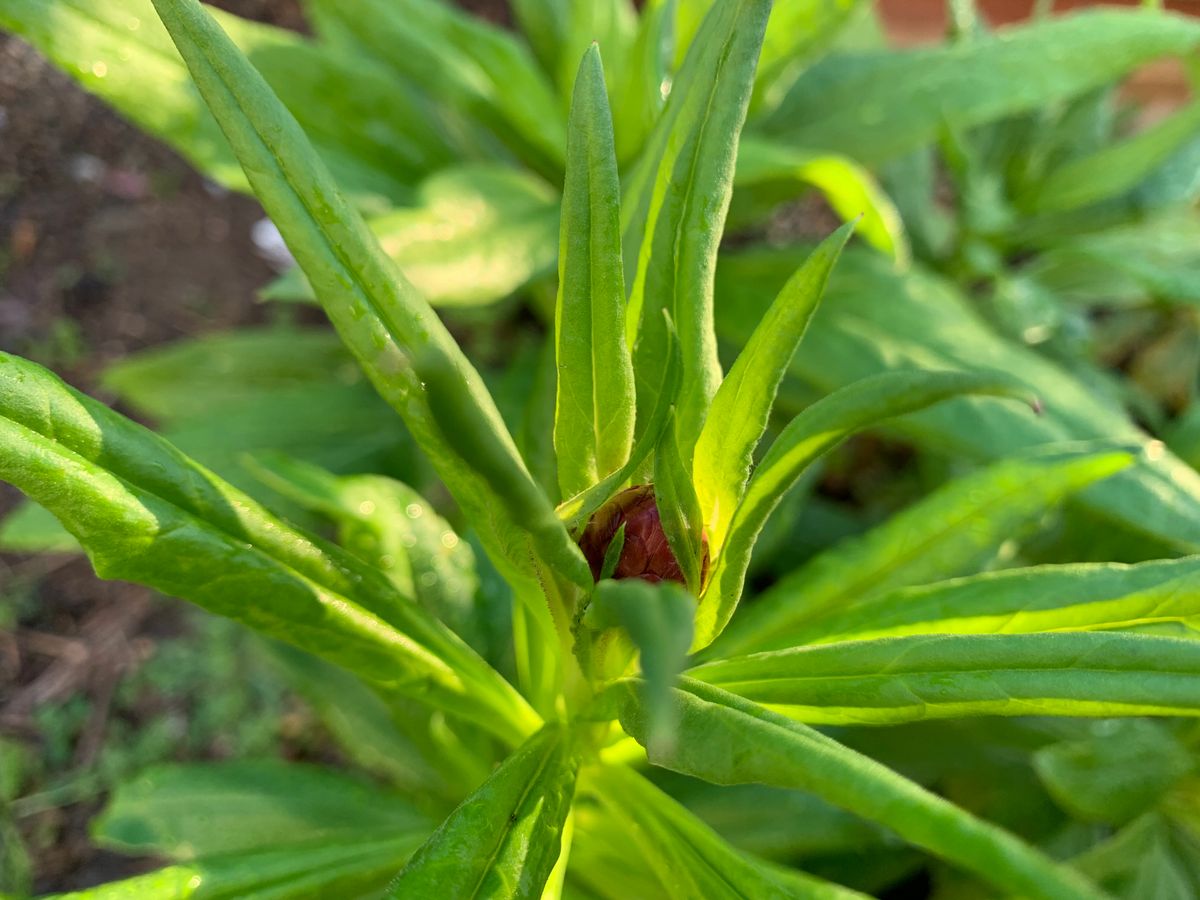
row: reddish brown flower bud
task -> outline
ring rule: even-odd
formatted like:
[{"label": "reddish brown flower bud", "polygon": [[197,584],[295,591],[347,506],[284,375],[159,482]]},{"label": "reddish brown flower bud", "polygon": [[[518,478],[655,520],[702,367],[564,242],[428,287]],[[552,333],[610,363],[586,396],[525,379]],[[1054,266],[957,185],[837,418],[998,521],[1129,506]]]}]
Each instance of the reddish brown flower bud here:
[{"label": "reddish brown flower bud", "polygon": [[[639,485],[624,490],[609,501],[594,514],[581,535],[579,543],[595,579],[600,577],[606,552],[621,525],[625,525],[624,542],[619,560],[612,578],[639,578],[654,583],[665,581],[685,582],[681,568],[669,544],[663,529],[652,485]],[[708,563],[707,538],[703,540],[702,572],[706,572]]]}]

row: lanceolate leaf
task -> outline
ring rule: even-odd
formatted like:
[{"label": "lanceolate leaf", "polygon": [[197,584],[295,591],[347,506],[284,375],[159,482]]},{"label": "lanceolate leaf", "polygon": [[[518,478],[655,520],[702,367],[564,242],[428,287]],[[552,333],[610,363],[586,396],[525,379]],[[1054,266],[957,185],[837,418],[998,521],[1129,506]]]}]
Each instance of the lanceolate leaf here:
[{"label": "lanceolate leaf", "polygon": [[842,151],[865,163],[879,162],[933,142],[947,125],[959,131],[1023,111],[1040,108],[1110,82],[1142,64],[1162,56],[1188,54],[1200,43],[1200,25],[1189,19],[1155,12],[1105,10],[1039,21],[975,40],[932,48],[830,58],[803,75],[764,124],[768,132],[804,149]]},{"label": "lanceolate leaf", "polygon": [[533,727],[537,719],[515,691],[447,629],[400,593],[380,574],[346,554],[297,532],[150,432],[67,387],[50,373],[15,357],[0,354],[0,476],[52,511],[84,546],[100,576],[137,581],[191,601],[340,664],[380,685],[457,713],[514,742]]},{"label": "lanceolate leaf", "polygon": [[45,900],[190,900],[278,900],[282,897],[356,897],[377,892],[386,883],[390,873],[410,855],[419,838],[405,836],[383,840],[351,840],[321,845],[216,857],[191,863],[171,866],[152,873],[77,892],[47,896]]},{"label": "lanceolate leaf", "polygon": [[671,422],[675,399],[678,393],[682,369],[682,362],[672,324],[668,321],[667,326],[669,338],[668,354],[659,385],[655,407],[636,440],[632,452],[624,465],[584,492],[569,498],[559,505],[557,512],[573,533],[583,526],[591,515],[618,492],[624,484],[638,472],[660,445],[665,430]]},{"label": "lanceolate leaf", "polygon": [[690,464],[692,448],[721,375],[712,320],[713,279],[718,246],[730,200],[738,134],[745,119],[757,58],[770,9],[770,0],[733,0],[713,6],[672,88],[668,103],[626,188],[622,215],[625,231],[625,265],[635,273],[629,286],[628,332],[634,344],[639,416],[647,415],[656,402],[657,379],[652,374],[665,358],[667,337],[661,311],[668,310],[677,328],[683,354],[683,384],[677,411],[677,430],[685,464]]},{"label": "lanceolate leaf", "polygon": [[1107,146],[1089,155],[1074,159],[1055,170],[1032,191],[1027,204],[1031,211],[1041,213],[1066,211],[1118,196],[1134,188],[1185,143],[1200,134],[1200,102],[1193,102],[1189,106],[1134,136]]},{"label": "lanceolate leaf", "polygon": [[846,224],[819,246],[784,287],[741,352],[715,394],[697,442],[692,471],[704,521],[714,556],[723,548],[727,529],[743,496],[752,469],[754,453],[766,429],[776,393],[824,290],[827,278],[854,226]]},{"label": "lanceolate leaf", "polygon": [[266,760],[158,766],[119,786],[104,813],[92,823],[93,834],[102,845],[129,853],[156,854],[182,861],[226,854],[275,849],[291,844],[307,844],[408,837],[415,847],[427,837],[436,824],[399,794],[382,793],[374,783],[317,767]]},{"label": "lanceolate leaf", "polygon": [[459,806],[422,846],[388,888],[387,898],[432,897],[539,898],[560,853],[560,837],[573,798],[576,768],[568,736],[561,727],[549,726],[518,748],[477,791]]},{"label": "lanceolate leaf", "polygon": [[794,184],[809,186],[821,192],[834,211],[846,221],[860,218],[856,231],[865,240],[903,266],[909,262],[910,253],[904,223],[895,205],[868,171],[848,157],[834,154],[804,152],[759,136],[747,135],[741,140],[735,176],[735,203],[745,192],[764,193],[772,208],[795,191],[787,190]]},{"label": "lanceolate leaf", "polygon": [[[415,192],[414,203],[367,220],[385,252],[399,264],[409,281],[436,307],[480,306],[507,297],[536,277],[554,270],[559,220],[557,191],[541,178],[511,166],[479,163],[443,168],[421,183]],[[294,268],[259,292],[265,300],[310,301],[314,295],[300,268]]]},{"label": "lanceolate leaf", "polygon": [[686,898],[755,898],[819,900],[853,900],[864,895],[800,873],[762,862],[737,851],[682,806],[638,774],[624,767],[608,766],[586,770],[581,790],[603,807],[605,818],[615,824],[614,835],[622,837],[621,855],[636,854],[655,874],[664,896]]},{"label": "lanceolate leaf", "polygon": [[562,0],[512,0],[511,7],[517,23],[538,59],[544,71],[552,74],[559,71],[559,63],[568,30],[568,4]]},{"label": "lanceolate leaf", "polygon": [[1129,465],[1128,454],[1085,450],[1048,453],[1010,460],[952,482],[860,538],[842,542],[775,584],[736,618],[718,648],[726,655],[792,646],[796,643],[792,633],[823,614],[867,599],[871,594],[959,575],[972,570],[1029,521],[1074,492]]},{"label": "lanceolate leaf", "polygon": [[788,424],[762,459],[730,520],[727,537],[701,600],[696,646],[704,647],[721,633],[737,606],[755,541],[775,507],[811,463],[853,433],[885,419],[919,410],[944,400],[967,393],[1009,397],[1029,396],[1007,377],[989,373],[938,372],[908,372],[898,371],[857,382],[816,402]]},{"label": "lanceolate leaf", "polygon": [[1152,622],[1177,621],[1200,617],[1200,557],[1147,562],[1138,565],[1106,564],[1056,565],[994,572],[885,593],[835,611],[789,634],[794,643],[815,643],[920,634],[947,633],[963,634],[1024,633],[1123,627]]},{"label": "lanceolate leaf", "polygon": [[685,590],[672,582],[652,584],[636,579],[600,581],[593,595],[585,619],[585,625],[598,630],[610,627],[623,627],[640,652],[641,668],[646,686],[646,708],[652,720],[651,741],[670,741],[674,739],[670,690],[684,666],[691,643],[696,600]]},{"label": "lanceolate leaf", "polygon": [[[1104,896],[1079,876],[1003,830],[982,821],[869,758],[847,748],[827,736],[720,689],[687,680],[673,695],[679,707],[679,739],[672,751],[651,756],[653,764],[719,784],[760,783],[810,791],[843,808],[895,831],[901,838],[971,872],[1003,890],[1019,896],[1049,900],[1076,898],[1099,900]],[[646,723],[635,688],[624,682],[615,693],[624,729],[644,741]]]},{"label": "lanceolate leaf", "polygon": [[922,635],[798,648],[715,661],[690,670],[688,674],[806,722],[826,724],[878,724],[979,715],[1119,716],[1124,715],[1200,715],[1200,641],[1114,633],[1080,632],[1018,635]]},{"label": "lanceolate leaf", "polygon": [[[331,319],[384,398],[396,408],[500,564],[519,579],[533,580],[538,561],[551,568],[566,562],[562,577],[579,579],[587,564],[571,556],[571,540],[554,518],[550,503],[534,484],[479,377],[438,318],[379,247],[357,213],[348,206],[294,120],[278,102],[258,74],[194,0],[155,0],[156,7],[182,52],[201,91],[241,159],[256,192],[284,236]],[[419,352],[430,377],[436,377],[442,406],[457,425],[445,431],[435,419],[413,356]],[[513,499],[531,504],[514,520]],[[478,473],[479,461],[487,461],[487,476]],[[540,555],[550,547],[553,560]],[[469,436],[457,428],[469,426]]]},{"label": "lanceolate leaf", "polygon": [[369,565],[386,574],[404,596],[412,597],[482,654],[487,653],[485,612],[474,605],[479,585],[473,551],[449,526],[420,494],[404,483],[382,476],[366,475],[339,477],[324,470],[280,454],[259,455],[246,462],[263,481],[283,496],[329,517],[338,524],[338,543]]},{"label": "lanceolate leaf", "polygon": [[569,129],[566,182],[563,195],[558,299],[555,319],[558,375],[554,438],[562,496],[570,497],[587,489],[628,461],[633,437],[635,408],[634,375],[624,330],[625,295],[620,233],[620,188],[609,108],[599,50],[594,44],[584,57],[576,82]]},{"label": "lanceolate leaf", "polygon": [[318,28],[337,40],[349,36],[353,44],[393,70],[406,83],[421,86],[449,110],[490,131],[516,155],[542,173],[550,174],[561,168],[565,131],[562,111],[550,80],[544,75],[526,46],[513,34],[440,0],[305,0]]},{"label": "lanceolate leaf", "polygon": [[623,163],[636,157],[653,128],[664,105],[664,90],[668,80],[676,0],[654,0],[643,5],[637,30],[624,67],[617,75],[621,78],[613,92],[614,126],[618,159]]},{"label": "lanceolate leaf", "polygon": [[[1200,475],[1134,426],[1124,411],[1043,355],[1000,337],[981,320],[969,299],[946,282],[915,266],[900,276],[888,260],[847,249],[827,288],[827,297],[811,323],[805,351],[797,355],[778,403],[796,409],[796,390],[802,386],[824,394],[871,374],[902,367],[948,369],[986,368],[1020,377],[1045,404],[1045,415],[1034,417],[1014,405],[973,398],[955,399],[895,422],[893,428],[931,451],[957,459],[992,461],[1049,443],[1099,439],[1119,441],[1146,448],[1134,466],[1083,491],[1077,502],[1099,516],[1188,552],[1200,551]],[[718,324],[723,340],[741,343],[748,339],[770,300],[804,256],[790,251],[723,256],[719,283]]]}]

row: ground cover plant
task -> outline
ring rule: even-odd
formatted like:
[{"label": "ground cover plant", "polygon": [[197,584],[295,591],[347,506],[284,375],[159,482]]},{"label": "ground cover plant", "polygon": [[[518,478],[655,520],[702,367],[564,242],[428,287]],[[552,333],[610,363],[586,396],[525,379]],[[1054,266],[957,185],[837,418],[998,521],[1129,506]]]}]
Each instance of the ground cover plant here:
[{"label": "ground cover plant", "polygon": [[[201,93],[340,336],[454,500],[471,535],[455,533],[411,487],[374,475],[341,477],[291,457],[257,455],[250,465],[279,494],[336,522],[341,549],[288,524],[160,438],[68,388],[40,367],[5,356],[0,473],[60,518],[104,575],[140,581],[245,623],[317,657],[275,651],[323,702],[353,760],[395,785],[391,795],[335,772],[263,764],[163,769],[125,787],[97,827],[111,844],[176,858],[174,866],[85,896],[849,896],[886,887],[932,856],[943,895],[969,895],[983,883],[1004,894],[1055,897],[1188,889],[1196,878],[1193,751],[1199,657],[1191,639],[1156,634],[1196,615],[1195,560],[1037,566],[973,575],[1043,512],[1075,492],[1176,548],[1187,546],[1188,485],[1183,468],[1105,404],[1079,405],[1070,384],[1042,391],[1047,373],[961,313],[930,275],[907,275],[905,299],[937,311],[957,354],[909,359],[862,331],[888,367],[812,401],[785,390],[780,401],[803,407],[760,450],[780,385],[798,365],[840,379],[853,356],[814,315],[828,281],[844,314],[848,287],[886,298],[897,277],[890,263],[862,251],[840,254],[851,225],[802,253],[771,255],[786,283],[764,295],[762,277],[733,278],[744,301],[720,312],[744,332],[727,373],[718,364],[714,297],[719,238],[732,200],[742,124],[750,108],[771,4],[750,0],[713,6],[699,27],[625,184],[600,48],[583,49],[566,124],[550,415],[528,421],[523,455],[472,364],[343,196],[303,130],[197,2],[155,2]],[[780,501],[822,455],[854,431],[925,409],[914,428],[971,430],[996,461],[944,486],[876,529],[792,567],[741,609],[752,550]],[[1016,748],[1035,757],[1034,784],[1014,777],[1002,801],[977,797],[979,781],[1011,777]],[[937,721],[1026,714],[1048,718],[956,730]],[[949,776],[958,805],[918,785]],[[1097,435],[1109,440],[1020,451],[1024,445]],[[753,252],[722,263],[724,280],[742,264],[766,267]],[[1091,726],[1076,717],[1159,716]],[[548,149],[526,135],[533,167]]]}]

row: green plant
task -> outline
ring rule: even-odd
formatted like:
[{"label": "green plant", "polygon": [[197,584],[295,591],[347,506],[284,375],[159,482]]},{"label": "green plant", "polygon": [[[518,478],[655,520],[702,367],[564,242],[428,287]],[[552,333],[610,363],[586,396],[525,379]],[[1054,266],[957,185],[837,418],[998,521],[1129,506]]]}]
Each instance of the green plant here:
[{"label": "green plant", "polygon": [[[754,465],[776,395],[850,229],[839,229],[793,271],[724,378],[718,363],[711,302],[719,233],[731,198],[733,163],[771,4],[757,0],[714,5],[703,20],[634,180],[622,190],[599,50],[585,52],[569,117],[555,345],[558,376],[553,438],[563,502],[557,506],[533,478],[473,366],[346,201],[294,118],[196,0],[155,0],[155,6],[262,202],[279,226],[340,336],[431,463],[511,592],[512,677],[507,679],[488,604],[462,612],[476,582],[464,544],[406,487],[375,477],[341,479],[276,456],[255,463],[289,496],[337,520],[344,550],[291,526],[169,444],[20,358],[0,355],[0,474],[53,512],[86,549],[100,575],[140,581],[242,622],[343,668],[370,686],[306,657],[292,657],[361,762],[407,790],[390,796],[334,773],[242,764],[212,771],[164,770],[124,790],[100,827],[114,843],[176,857],[172,867],[82,896],[697,896],[853,896],[855,891],[735,849],[645,775],[665,769],[720,785],[753,784],[811,792],[1004,891],[1046,898],[1103,896],[1080,872],[805,723],[843,725],[1036,712],[1044,716],[1194,715],[1200,690],[1200,644],[1137,632],[1136,626],[1189,619],[1200,602],[1192,559],[1138,567],[1044,567],[957,580],[1054,501],[1129,467],[1134,455],[1117,445],[1062,448],[1014,457],[947,486],[871,534],[820,555],[736,616],[753,547],[770,513],[813,461],[856,430],[969,393],[988,407],[1031,395],[1007,374],[900,368],[826,395],[789,421]],[[587,522],[629,483],[652,482],[658,522],[683,581],[597,580],[575,541]],[[601,560],[602,576],[655,527],[653,516],[617,529]],[[1078,752],[1067,748],[1041,756],[1039,771],[1057,791]],[[1168,749],[1157,787],[1167,792],[1188,769]]]},{"label": "green plant", "polygon": [[[1035,280],[1011,271],[1035,240],[1028,219],[995,202],[997,167],[1011,169],[1023,205],[1057,183],[1103,184],[1073,164],[1090,150],[1069,143],[1087,124],[1094,97],[1149,60],[1193,53],[1200,35],[1196,22],[1159,11],[1109,9],[1038,21],[992,36],[971,19],[969,3],[956,5],[957,34],[952,44],[912,51],[886,49],[869,3],[781,0],[772,12],[735,170],[730,226],[740,239],[721,253],[716,295],[717,331],[723,349],[740,347],[770,299],[810,249],[774,220],[775,212],[814,185],[842,216],[865,213],[859,232],[890,260],[853,247],[831,282],[831,302],[814,318],[813,350],[791,366],[781,402],[787,413],[860,377],[904,365],[1017,371],[1046,402],[1047,414],[1034,422],[1013,409],[958,399],[901,423],[898,432],[932,459],[985,463],[1047,443],[1112,437],[1146,444],[1124,408],[1075,358],[1037,353],[1020,337],[1047,324]],[[305,0],[313,39],[213,12],[289,107],[390,253],[431,301],[453,317],[502,318],[512,306],[493,302],[515,292],[550,326],[566,113],[575,59],[594,37],[605,47],[622,183],[644,185],[655,153],[649,142],[709,0],[655,0],[638,12],[626,1],[525,0],[513,4],[520,35],[494,27],[438,0]],[[146,0],[3,0],[0,24],[29,40],[86,86],[225,185],[245,191],[249,183]],[[123,402],[157,418],[175,441],[258,498],[277,502],[241,470],[239,451],[295,447],[300,457],[343,471],[385,471],[427,488],[402,435],[385,425],[363,429],[358,416],[386,421],[362,384],[312,387],[326,429],[306,432],[306,409],[296,394],[264,379],[215,397],[205,413],[156,403],[147,378],[124,378],[118,384]],[[1123,534],[1121,555],[1131,560],[1200,548],[1200,478],[1171,451],[1189,458],[1193,429],[1185,415],[1161,447],[1070,503],[1089,535]],[[1189,143],[1169,159],[1163,156],[1188,135],[1188,113],[1131,145],[1108,171],[1147,178],[1130,196],[1186,201]],[[157,380],[169,379],[178,398],[192,392],[194,365],[212,368],[235,357],[263,374],[277,335],[253,333],[155,354]],[[962,195],[961,240],[949,240],[927,151],[934,144],[951,149],[952,176],[973,181]],[[992,323],[976,315],[963,291],[1000,251],[1003,289]],[[4,529],[3,540],[26,547],[51,540],[45,516],[29,510]],[[1088,214],[1044,217],[1042,234],[1071,253]],[[1186,328],[1152,354],[1151,378],[1178,353],[1189,353]],[[266,294],[290,299],[310,293],[298,269]],[[514,410],[497,398],[524,451],[522,416],[544,415],[544,409]],[[532,351],[519,358],[525,384],[548,385]],[[1155,267],[1141,237],[1122,257],[1142,271]],[[638,229],[625,228],[626,274],[631,290]],[[545,457],[531,464],[544,488],[557,489]],[[879,169],[891,200],[863,167]],[[625,219],[640,222],[644,209],[629,203]],[[1010,147],[1030,159],[1003,162]],[[904,269],[910,246],[920,264]],[[1064,128],[1047,123],[1065,110]]]}]

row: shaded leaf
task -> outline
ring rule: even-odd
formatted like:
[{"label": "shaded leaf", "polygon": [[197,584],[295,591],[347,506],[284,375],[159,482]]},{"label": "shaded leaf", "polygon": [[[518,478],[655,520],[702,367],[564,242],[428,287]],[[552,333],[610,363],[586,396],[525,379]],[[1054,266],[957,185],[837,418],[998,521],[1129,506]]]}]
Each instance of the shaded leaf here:
[{"label": "shaded leaf", "polygon": [[[656,765],[718,784],[759,783],[809,791],[837,805],[894,831],[905,840],[967,870],[999,888],[1023,896],[1054,900],[1103,897],[1075,872],[1057,864],[1006,831],[991,825],[827,736],[727,692],[698,682],[685,681],[672,695],[679,707],[680,736],[670,753],[658,753],[650,759]],[[646,721],[633,686],[627,682],[620,684],[614,695],[624,730],[644,742]]]},{"label": "shaded leaf", "polygon": [[584,618],[585,625],[596,630],[617,627],[623,628],[640,652],[641,669],[646,686],[646,709],[652,720],[650,740],[654,742],[674,740],[670,690],[685,664],[692,639],[695,599],[679,585],[669,582],[653,584],[637,579],[624,579],[619,581],[603,580],[598,583]]},{"label": "shaded leaf", "polygon": [[[415,205],[370,218],[368,224],[384,251],[396,261],[417,290],[437,307],[479,306],[505,298],[554,268],[559,213],[556,192],[540,178],[508,166],[473,164],[448,167],[427,178],[416,190]],[[313,299],[312,289],[300,268],[294,268],[260,292],[264,300],[301,301]]]},{"label": "shaded leaf", "polygon": [[858,893],[804,874],[754,859],[734,849],[688,811],[636,773],[623,767],[607,766],[587,769],[580,789],[602,806],[606,817],[617,823],[624,856],[634,855],[655,873],[662,895],[699,900],[710,898],[803,898],[809,900],[847,900],[863,897]]},{"label": "shaded leaf", "polygon": [[1155,807],[1169,788],[1195,768],[1191,754],[1167,729],[1153,722],[1131,720],[1097,724],[1092,735],[1078,740],[1061,742],[1039,749],[1032,758],[1035,771],[1057,803],[1078,819],[1120,825]]},{"label": "shaded leaf", "polygon": [[1110,82],[1146,62],[1162,56],[1187,54],[1200,44],[1200,25],[1186,18],[1149,11],[1100,10],[1032,22],[971,41],[928,48],[831,57],[802,76],[763,125],[768,132],[799,147],[847,153],[866,163],[882,161],[935,141],[945,126],[958,131],[1028,110],[1041,108]]},{"label": "shaded leaf", "polygon": [[446,628],[402,595],[382,576],[338,550],[294,530],[155,435],[71,389],[45,370],[14,357],[0,354],[0,476],[52,511],[86,549],[99,575],[144,583],[318,654],[383,685],[455,711],[514,740],[537,720],[513,689]]},{"label": "shaded leaf", "polygon": [[272,761],[230,762],[157,766],[118,786],[103,814],[92,823],[93,835],[103,845],[131,853],[156,854],[180,860],[272,849],[295,844],[312,846],[406,837],[415,847],[436,825],[398,794],[383,794],[370,783],[318,767]]}]

